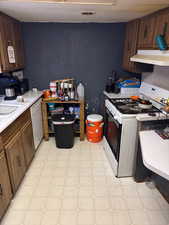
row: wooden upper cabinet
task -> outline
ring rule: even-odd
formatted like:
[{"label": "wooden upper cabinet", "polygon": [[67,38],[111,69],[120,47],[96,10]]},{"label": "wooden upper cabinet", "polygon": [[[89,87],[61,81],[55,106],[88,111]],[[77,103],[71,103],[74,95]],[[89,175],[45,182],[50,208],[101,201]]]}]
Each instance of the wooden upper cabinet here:
[{"label": "wooden upper cabinet", "polygon": [[9,177],[7,164],[4,152],[3,150],[0,154],[0,218],[1,218],[9,204],[12,197],[12,193],[11,188],[10,181]]},{"label": "wooden upper cabinet", "polygon": [[157,12],[156,19],[155,33],[154,36],[154,47],[157,48],[156,42],[155,41],[155,37],[158,35],[163,35],[165,32],[165,39],[168,46],[169,48],[169,10],[168,8],[164,10],[163,10],[158,13]]},{"label": "wooden upper cabinet", "polygon": [[13,31],[15,51],[16,57],[16,69],[19,69],[24,68],[24,50],[22,36],[21,25],[18,21],[14,21],[13,24]]},{"label": "wooden upper cabinet", "polygon": [[0,28],[1,26],[0,33],[0,52],[1,60],[2,66],[1,64],[2,70],[3,71],[12,71],[15,66],[15,64],[9,63],[8,53],[7,48],[8,50],[8,46],[14,46],[13,33],[13,26],[12,19],[6,15],[0,14]]},{"label": "wooden upper cabinet", "polygon": [[152,71],[152,66],[150,65],[142,64],[130,61],[130,58],[136,54],[137,50],[138,34],[139,30],[140,20],[137,19],[137,20],[130,21],[126,26],[126,31],[124,49],[123,58],[123,62],[122,66],[124,70],[129,71],[127,72],[140,73],[146,71]]},{"label": "wooden upper cabinet", "polygon": [[156,16],[153,14],[154,15],[150,15],[145,17],[140,20],[140,26],[139,33],[138,44],[137,49],[152,49],[154,45],[154,37],[156,22]]},{"label": "wooden upper cabinet", "polygon": [[[24,56],[23,43],[21,35],[21,25],[17,20],[13,19],[10,17],[1,13],[0,14],[0,28],[1,26],[0,33],[0,60],[2,72],[12,71],[23,68],[24,66]],[[11,46],[14,48],[15,62],[10,62],[9,57],[8,50],[9,46]]]},{"label": "wooden upper cabinet", "polygon": [[138,72],[135,63],[130,61],[130,57],[131,57],[136,54],[137,48],[137,39],[139,27],[139,20],[136,20],[129,22],[126,26],[125,42],[124,46],[123,63],[123,69],[124,69],[131,72]]}]

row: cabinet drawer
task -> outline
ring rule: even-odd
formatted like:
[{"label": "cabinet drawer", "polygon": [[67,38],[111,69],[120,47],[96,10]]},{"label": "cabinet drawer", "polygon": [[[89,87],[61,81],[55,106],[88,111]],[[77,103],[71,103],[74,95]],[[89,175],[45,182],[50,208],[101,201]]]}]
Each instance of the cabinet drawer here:
[{"label": "cabinet drawer", "polygon": [[31,121],[30,110],[28,110],[25,112],[10,125],[2,132],[1,136],[2,140],[5,145],[14,137],[16,133],[20,131],[25,125],[28,121]]}]

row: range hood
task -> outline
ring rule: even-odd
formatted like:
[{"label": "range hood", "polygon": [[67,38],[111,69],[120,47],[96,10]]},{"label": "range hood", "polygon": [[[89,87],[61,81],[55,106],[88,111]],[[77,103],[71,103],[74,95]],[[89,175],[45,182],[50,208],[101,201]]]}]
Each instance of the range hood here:
[{"label": "range hood", "polygon": [[137,54],[130,58],[130,61],[142,63],[155,65],[164,66],[169,66],[169,50],[164,51],[156,50],[139,50],[138,49]]}]

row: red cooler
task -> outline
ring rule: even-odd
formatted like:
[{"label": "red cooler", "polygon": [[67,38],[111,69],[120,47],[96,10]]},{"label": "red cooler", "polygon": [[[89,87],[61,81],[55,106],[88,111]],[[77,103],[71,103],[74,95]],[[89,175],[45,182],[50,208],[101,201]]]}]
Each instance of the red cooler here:
[{"label": "red cooler", "polygon": [[103,132],[103,117],[101,115],[97,114],[92,114],[87,116],[86,125],[86,132],[88,141],[95,143],[100,142],[102,140]]}]

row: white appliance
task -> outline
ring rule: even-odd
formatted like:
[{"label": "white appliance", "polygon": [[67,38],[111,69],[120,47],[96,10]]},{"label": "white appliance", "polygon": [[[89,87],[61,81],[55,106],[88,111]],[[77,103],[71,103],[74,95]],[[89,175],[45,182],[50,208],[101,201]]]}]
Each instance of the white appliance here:
[{"label": "white appliance", "polygon": [[[135,160],[137,151],[138,131],[137,133],[138,125],[138,120],[146,121],[150,120],[154,120],[167,119],[166,115],[163,114],[160,110],[162,106],[160,102],[160,98],[168,98],[169,92],[165,90],[149,84],[143,82],[140,88],[139,93],[140,91],[140,96],[150,100],[153,105],[152,109],[135,112],[130,111],[127,113],[125,106],[123,107],[123,111],[121,111],[116,103],[122,101],[126,102],[130,105],[130,99],[126,98],[121,100],[119,95],[118,97],[119,99],[106,99],[105,101],[106,115],[105,128],[104,147],[107,157],[114,172],[116,177],[122,177],[133,176],[135,164]],[[135,105],[133,110],[140,110]]]},{"label": "white appliance", "polygon": [[41,99],[38,100],[38,101],[34,103],[31,107],[31,115],[32,123],[33,133],[35,149],[37,149],[43,137],[43,133],[42,120],[42,116],[41,103]]}]

